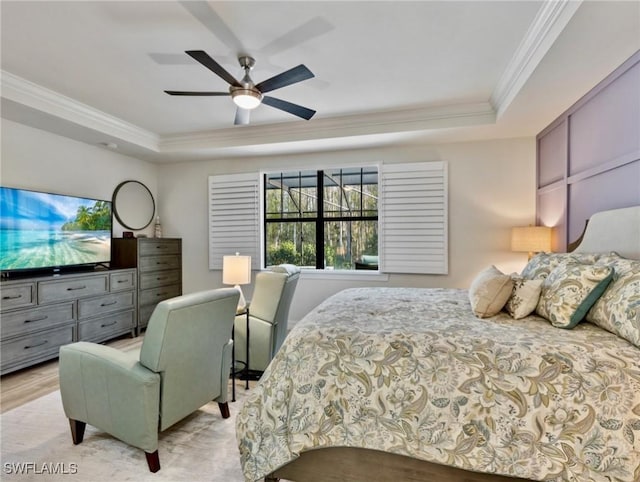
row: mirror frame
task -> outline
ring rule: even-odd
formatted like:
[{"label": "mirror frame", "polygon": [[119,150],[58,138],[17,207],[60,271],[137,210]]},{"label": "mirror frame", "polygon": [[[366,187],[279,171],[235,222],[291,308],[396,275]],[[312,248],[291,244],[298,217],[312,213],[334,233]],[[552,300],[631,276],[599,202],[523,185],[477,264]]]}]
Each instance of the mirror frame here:
[{"label": "mirror frame", "polygon": [[[117,220],[124,228],[132,230],[142,230],[149,226],[153,220],[155,216],[156,207],[154,198],[151,192],[146,185],[139,181],[133,180],[126,180],[117,185],[113,193],[112,202],[113,212]],[[142,194],[144,195],[148,194],[149,199],[151,202],[152,212],[148,222],[142,226],[134,226],[130,224],[130,221],[124,221],[122,213],[118,211],[117,200],[118,194],[123,187],[131,183],[140,185],[143,189]]]}]

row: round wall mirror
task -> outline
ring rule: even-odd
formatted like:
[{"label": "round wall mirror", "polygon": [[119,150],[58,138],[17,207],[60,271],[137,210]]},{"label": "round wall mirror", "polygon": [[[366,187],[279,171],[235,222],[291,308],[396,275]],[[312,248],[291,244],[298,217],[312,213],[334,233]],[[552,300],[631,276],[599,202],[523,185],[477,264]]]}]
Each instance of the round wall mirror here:
[{"label": "round wall mirror", "polygon": [[128,180],[119,184],[114,191],[112,200],[115,217],[122,226],[128,229],[135,230],[140,230],[145,228],[151,223],[154,218],[155,210],[155,204],[153,196],[149,189],[145,185],[138,181],[132,180]]}]

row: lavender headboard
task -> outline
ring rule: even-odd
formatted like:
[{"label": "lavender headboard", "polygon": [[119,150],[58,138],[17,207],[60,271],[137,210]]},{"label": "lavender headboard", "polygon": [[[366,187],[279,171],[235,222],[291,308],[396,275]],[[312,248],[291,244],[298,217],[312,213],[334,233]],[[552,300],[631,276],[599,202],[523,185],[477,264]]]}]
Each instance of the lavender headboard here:
[{"label": "lavender headboard", "polygon": [[553,251],[566,251],[568,244],[578,239],[584,229],[586,221],[594,214],[601,211],[640,205],[640,88],[640,51],[638,51],[545,129],[537,137],[537,220],[539,224],[554,227]]}]

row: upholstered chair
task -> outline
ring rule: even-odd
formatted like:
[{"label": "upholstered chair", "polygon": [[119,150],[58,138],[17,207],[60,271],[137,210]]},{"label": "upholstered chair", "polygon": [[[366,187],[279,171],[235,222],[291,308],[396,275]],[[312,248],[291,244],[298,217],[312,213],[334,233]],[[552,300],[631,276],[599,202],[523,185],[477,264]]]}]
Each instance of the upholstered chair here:
[{"label": "upholstered chair", "polygon": [[140,350],[125,352],[104,345],[82,342],[66,345],[60,348],[59,367],[60,387],[64,411],[69,420],[74,444],[82,443],[86,423],[91,425],[145,452],[149,468],[153,473],[160,469],[158,450],[158,432],[168,428],[210,401],[217,401],[223,418],[230,417],[227,401],[228,381],[231,364],[232,343],[231,334],[239,294],[237,290],[229,288],[188,294],[160,302],[151,316]]},{"label": "upholstered chair", "polygon": [[[300,267],[288,264],[283,264],[271,268],[256,275],[255,285],[249,307],[249,371],[259,374],[264,371],[271,360],[282,344],[287,334],[289,310],[300,274]],[[240,315],[235,318],[235,356],[237,361],[246,362],[246,330],[247,322],[246,315]]]}]

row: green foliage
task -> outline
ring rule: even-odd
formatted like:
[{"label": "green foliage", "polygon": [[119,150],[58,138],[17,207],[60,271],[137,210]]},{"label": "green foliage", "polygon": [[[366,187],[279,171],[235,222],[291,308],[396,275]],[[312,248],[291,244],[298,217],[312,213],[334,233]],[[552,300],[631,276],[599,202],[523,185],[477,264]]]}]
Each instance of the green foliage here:
[{"label": "green foliage", "polygon": [[63,224],[61,228],[64,231],[98,231],[109,230],[111,225],[111,211],[108,203],[104,201],[96,201],[95,205],[90,207],[80,206],[77,211],[76,218],[72,221]]},{"label": "green foliage", "polygon": [[309,244],[304,244],[302,248],[302,253],[297,249],[293,241],[286,240],[281,242],[276,246],[270,245],[267,250],[267,264],[269,265],[284,264],[295,264],[301,266],[310,266],[315,267],[315,260],[316,256],[315,249],[315,245]]},{"label": "green foliage", "polygon": [[296,251],[296,247],[293,241],[286,240],[281,242],[280,242],[278,246],[269,246],[267,256],[269,266],[270,265],[284,264],[298,264],[300,258]]},{"label": "green foliage", "polygon": [[[355,263],[363,254],[378,255],[378,185],[374,183],[364,184],[351,177],[349,184],[343,183],[342,172],[353,174],[354,169],[326,171],[322,179],[310,178],[309,172],[299,172],[282,173],[282,177],[288,179],[288,186],[283,183],[280,175],[274,175],[269,189],[265,189],[266,215],[267,220],[265,239],[268,264],[291,263],[307,267],[316,267],[316,256],[324,267],[340,270],[350,270],[355,268]],[[316,253],[316,235],[322,228],[325,237],[318,244],[323,252]],[[324,203],[318,203],[318,194],[322,190]],[[306,182],[294,182],[306,177]]]}]

